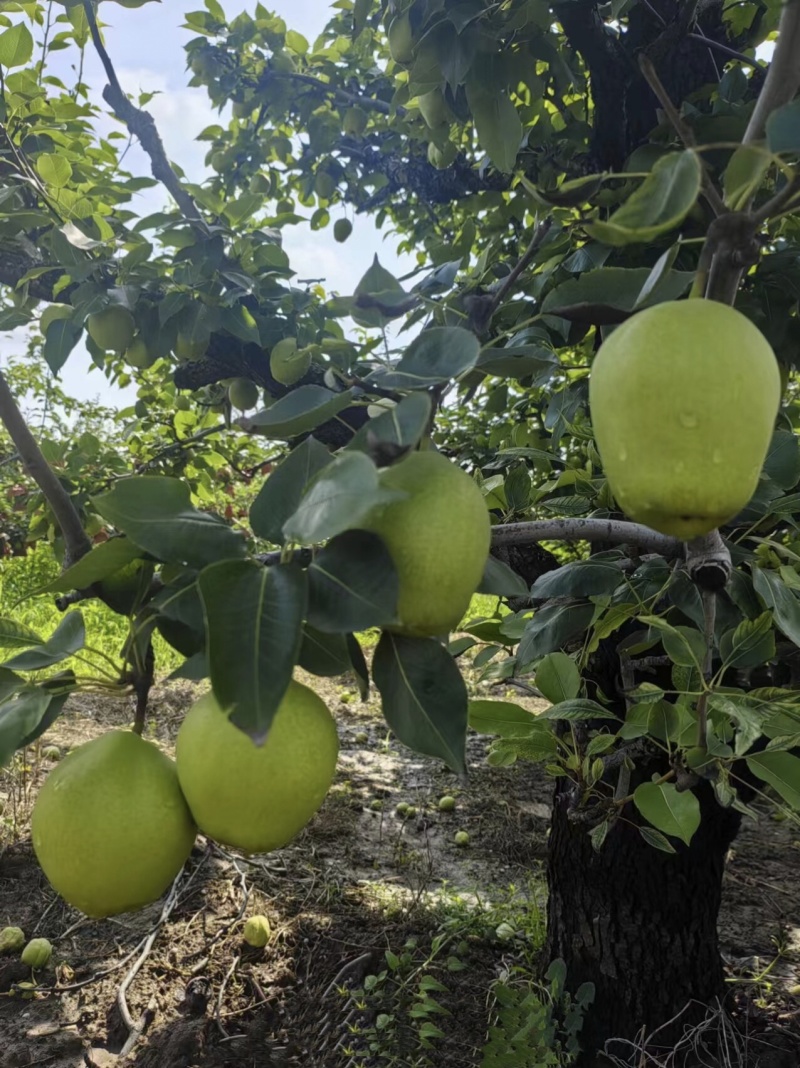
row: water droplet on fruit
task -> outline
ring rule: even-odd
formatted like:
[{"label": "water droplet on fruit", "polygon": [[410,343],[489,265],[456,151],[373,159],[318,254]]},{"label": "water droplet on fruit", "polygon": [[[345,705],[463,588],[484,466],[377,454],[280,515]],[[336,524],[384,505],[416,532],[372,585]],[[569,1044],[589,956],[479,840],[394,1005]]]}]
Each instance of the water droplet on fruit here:
[{"label": "water droplet on fruit", "polygon": [[712,462],[715,464],[721,464],[724,459],[721,449],[714,449],[712,455]]},{"label": "water droplet on fruit", "polygon": [[621,447],[618,453],[619,460],[623,462],[627,460],[628,456],[627,448]]},{"label": "water droplet on fruit", "polygon": [[682,426],[687,429],[693,429],[697,427],[698,423],[698,419],[696,414],[692,412],[684,412],[679,415],[679,420]]}]

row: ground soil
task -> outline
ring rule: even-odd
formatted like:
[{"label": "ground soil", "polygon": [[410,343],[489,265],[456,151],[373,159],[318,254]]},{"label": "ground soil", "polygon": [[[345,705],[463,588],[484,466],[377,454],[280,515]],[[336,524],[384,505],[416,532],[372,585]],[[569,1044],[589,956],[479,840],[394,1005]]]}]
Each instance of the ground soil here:
[{"label": "ground soil", "polygon": [[[55,896],[35,862],[26,828],[30,805],[47,768],[42,754],[0,777],[7,808],[0,824],[0,921],[50,939],[55,948],[53,966],[35,976],[40,989],[24,998],[18,984],[32,977],[13,957],[0,958],[0,1068],[224,1068],[351,1068],[357,1065],[478,1067],[492,1013],[491,984],[500,977],[516,982],[514,967],[533,965],[540,940],[544,901],[542,869],[546,848],[551,782],[537,766],[487,767],[485,738],[469,737],[469,782],[462,786],[441,763],[414,755],[390,738],[374,700],[362,705],[342,680],[313,680],[337,717],[342,750],[337,781],[321,811],[294,844],[276,854],[245,860],[199,840],[164,918],[164,900],[141,912],[98,922],[83,918]],[[800,1065],[800,832],[795,824],[776,821],[765,809],[756,825],[747,821],[728,864],[720,928],[733,998],[776,1054],[763,1068]],[[112,725],[128,725],[131,705],[84,696],[76,699],[45,740],[65,751]],[[198,692],[190,683],[166,683],[155,690],[148,732],[169,750],[184,711]],[[418,989],[421,976],[437,980],[434,997],[444,1011],[430,1017],[443,1036],[421,1042]],[[241,939],[243,917],[267,913],[274,935],[265,950],[251,950]],[[437,799],[447,792],[458,799],[455,813],[440,813]],[[455,830],[469,831],[467,848],[454,845]],[[400,801],[416,806],[415,816],[397,816]],[[387,965],[386,950],[401,958],[394,971]],[[498,916],[511,921],[498,935]]]}]

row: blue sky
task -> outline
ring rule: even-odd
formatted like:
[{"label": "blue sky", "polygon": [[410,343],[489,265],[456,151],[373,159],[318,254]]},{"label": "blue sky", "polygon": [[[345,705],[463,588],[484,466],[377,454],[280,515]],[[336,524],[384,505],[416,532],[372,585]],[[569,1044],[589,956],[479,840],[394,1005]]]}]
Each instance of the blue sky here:
[{"label": "blue sky", "polygon": [[[201,8],[201,2],[165,0],[132,10],[107,1],[101,5],[106,46],[123,87],[132,94],[142,90],[160,92],[147,105],[157,124],[169,158],[182,166],[189,181],[201,181],[206,172],[203,161],[208,146],[194,139],[204,127],[219,120],[203,89],[189,88],[183,48],[192,35],[181,27],[184,12]],[[313,233],[304,225],[285,230],[285,246],[298,277],[325,277],[327,288],[350,294],[377,251],[383,265],[395,273],[403,273],[414,265],[409,257],[400,262],[394,252],[394,239],[385,240],[369,218],[355,218],[353,234],[345,246],[335,243],[331,228]],[[82,348],[75,349],[61,375],[67,392],[81,398],[99,397],[112,407],[128,402],[134,391],[110,386]],[[330,7],[318,0],[265,0],[265,5],[283,17],[289,26],[313,40],[327,22]],[[105,84],[103,69],[91,45],[86,53],[85,78],[97,97]],[[143,215],[163,207],[167,194],[158,187],[138,196],[134,209]],[[0,337],[0,355],[23,354],[25,345],[18,332]],[[149,174],[149,161],[138,147],[127,154],[126,164],[134,173]],[[253,10],[254,3],[222,1],[229,19],[244,9]],[[62,64],[74,63],[77,56],[63,53]],[[59,70],[70,84],[68,70]]]}]

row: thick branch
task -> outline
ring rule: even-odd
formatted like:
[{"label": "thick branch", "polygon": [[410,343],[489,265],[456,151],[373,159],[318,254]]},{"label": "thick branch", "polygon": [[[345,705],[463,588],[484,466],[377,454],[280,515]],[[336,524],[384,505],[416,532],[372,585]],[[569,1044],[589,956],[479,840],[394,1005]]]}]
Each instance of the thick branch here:
[{"label": "thick branch", "polygon": [[625,521],[598,519],[581,519],[571,518],[507,524],[495,527],[492,532],[492,545],[531,544],[547,540],[560,541],[598,541],[635,546],[643,550],[671,558],[680,557],[684,553],[683,544],[677,539],[663,535],[639,524]]},{"label": "thick branch", "polygon": [[53,513],[64,538],[65,550],[63,565],[65,569],[73,564],[91,550],[91,543],[82,526],[79,515],[66,491],[45,459],[30,431],[2,372],[0,372],[0,418],[5,426],[29,474],[37,483]]},{"label": "thick branch", "polygon": [[765,81],[743,139],[745,144],[761,140],[764,135],[767,121],[772,112],[793,100],[800,86],[800,0],[787,0],[782,13],[777,44]]}]

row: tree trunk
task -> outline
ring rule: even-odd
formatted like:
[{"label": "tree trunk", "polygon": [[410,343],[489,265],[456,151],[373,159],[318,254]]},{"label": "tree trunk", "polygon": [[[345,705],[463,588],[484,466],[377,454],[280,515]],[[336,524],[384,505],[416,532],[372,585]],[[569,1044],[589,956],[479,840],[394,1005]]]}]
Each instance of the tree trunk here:
[{"label": "tree trunk", "polygon": [[604,1051],[639,1065],[628,1043],[660,1029],[656,1046],[671,1049],[684,1030],[706,1014],[706,1006],[724,998],[723,970],[718,948],[717,923],[725,856],[741,822],[738,813],[720,807],[707,783],[697,789],[703,819],[688,848],[672,839],[678,852],[670,855],[647,844],[639,833],[637,814],[631,805],[609,833],[599,854],[593,850],[586,825],[569,819],[569,781],[561,778],[557,783],[549,846],[547,960],[562,958],[567,966],[567,987],[573,991],[587,980],[595,985],[595,999],[584,1020],[581,1041],[583,1051],[580,1068],[593,1068],[605,1061],[597,1056]]}]

